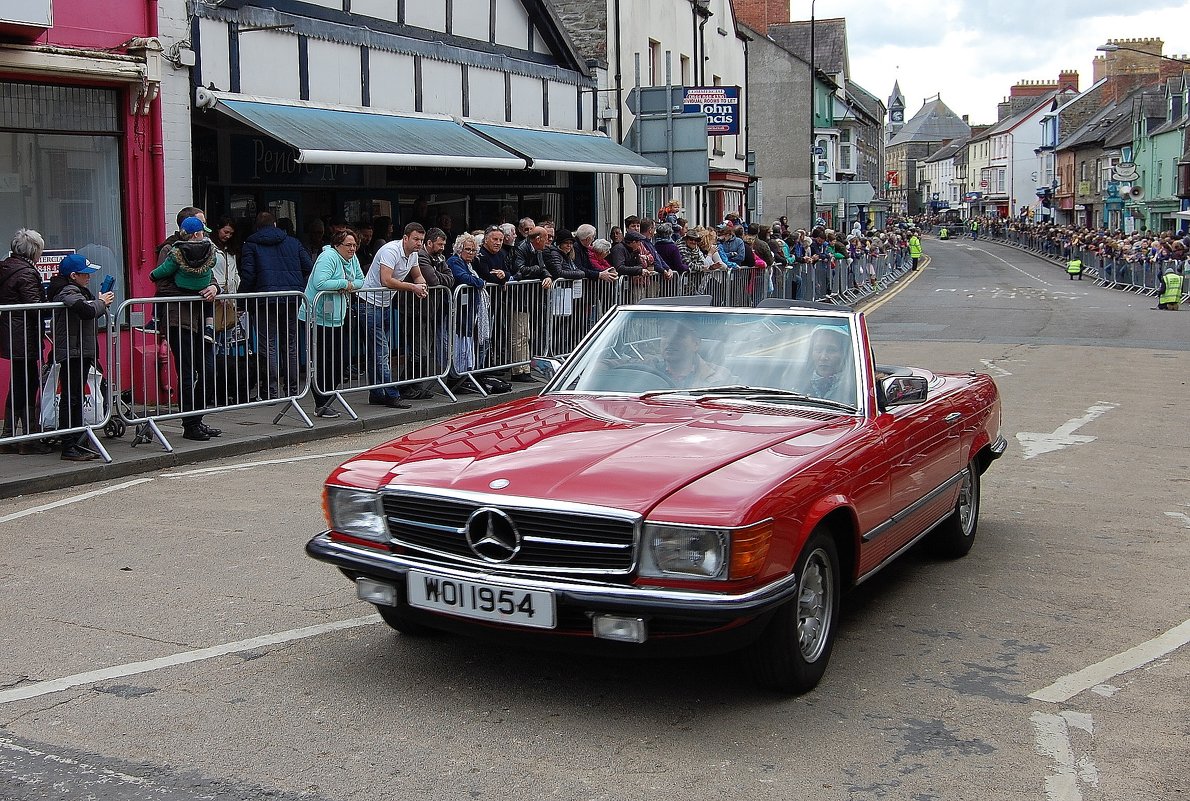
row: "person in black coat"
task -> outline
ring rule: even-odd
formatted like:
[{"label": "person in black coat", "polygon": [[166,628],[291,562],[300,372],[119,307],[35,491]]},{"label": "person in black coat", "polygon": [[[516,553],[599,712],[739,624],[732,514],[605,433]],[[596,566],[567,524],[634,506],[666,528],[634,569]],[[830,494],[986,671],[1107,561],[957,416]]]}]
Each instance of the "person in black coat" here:
[{"label": "person in black coat", "polygon": [[[3,409],[4,422],[0,438],[9,438],[19,433],[18,424],[23,424],[25,434],[39,433],[40,429],[37,404],[41,356],[42,311],[9,311],[0,315],[0,356],[10,360],[10,385]],[[40,274],[35,266],[44,249],[44,240],[37,231],[23,228],[16,231],[10,245],[11,256],[0,262],[0,305],[37,304],[45,301]],[[28,455],[49,453],[53,449],[41,442],[28,441],[20,443],[0,443],[0,452]]]},{"label": "person in black coat", "polygon": [[[108,307],[115,299],[111,291],[94,296],[88,288],[90,276],[100,269],[80,255],[72,253],[59,264],[59,274],[51,280],[47,294],[52,302],[64,304],[65,310],[56,310],[53,323],[53,359],[60,365],[59,376],[61,391],[59,403],[58,430],[62,431],[83,426],[83,402],[87,381],[98,354],[98,320],[106,315]],[[98,458],[98,454],[82,446],[88,441],[85,435],[76,437],[64,436],[61,459],[71,461],[86,461]]]}]

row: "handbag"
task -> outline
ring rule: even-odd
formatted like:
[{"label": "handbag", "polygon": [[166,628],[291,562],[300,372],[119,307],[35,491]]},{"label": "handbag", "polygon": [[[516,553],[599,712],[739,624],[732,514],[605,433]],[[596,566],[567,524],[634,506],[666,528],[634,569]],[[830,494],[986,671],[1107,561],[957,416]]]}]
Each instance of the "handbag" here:
[{"label": "handbag", "polygon": [[[234,301],[224,298],[218,298],[214,299],[213,324],[215,331],[222,332],[236,325],[239,320],[239,313]],[[224,286],[220,289],[224,294],[229,293],[230,267],[225,269]]]},{"label": "handbag", "polygon": [[[43,371],[40,405],[42,430],[48,432],[58,428],[61,392],[60,379],[61,363],[56,362],[46,365]],[[81,426],[97,426],[106,417],[106,408],[103,376],[93,364],[89,371],[83,393],[82,414]]]}]

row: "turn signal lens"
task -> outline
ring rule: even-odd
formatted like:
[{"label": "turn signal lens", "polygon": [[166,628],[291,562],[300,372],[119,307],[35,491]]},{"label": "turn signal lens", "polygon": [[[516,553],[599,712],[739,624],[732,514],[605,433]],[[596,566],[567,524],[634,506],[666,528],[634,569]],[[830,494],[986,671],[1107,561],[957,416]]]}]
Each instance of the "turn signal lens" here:
[{"label": "turn signal lens", "polygon": [[763,567],[767,558],[774,531],[774,521],[767,520],[750,527],[733,531],[731,537],[731,551],[730,578],[734,580],[750,578],[758,574]]}]

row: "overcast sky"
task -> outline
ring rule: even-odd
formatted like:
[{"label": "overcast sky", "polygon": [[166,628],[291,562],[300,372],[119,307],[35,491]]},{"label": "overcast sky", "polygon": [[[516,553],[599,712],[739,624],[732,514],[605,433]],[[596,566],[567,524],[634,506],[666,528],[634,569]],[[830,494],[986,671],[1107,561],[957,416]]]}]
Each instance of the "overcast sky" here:
[{"label": "overcast sky", "polygon": [[[996,105],[1018,80],[1056,80],[1059,70],[1078,70],[1081,90],[1090,85],[1095,48],[1110,39],[1161,37],[1165,41],[1164,54],[1171,57],[1190,53],[1190,0],[1148,0],[1137,5],[1113,0],[949,0],[816,0],[815,18],[846,17],[851,78],[886,103],[896,78],[906,99],[906,120],[920,108],[924,99],[940,92],[943,101],[959,115],[968,114],[972,124],[995,122]],[[792,19],[809,20],[811,0],[791,0]]]}]

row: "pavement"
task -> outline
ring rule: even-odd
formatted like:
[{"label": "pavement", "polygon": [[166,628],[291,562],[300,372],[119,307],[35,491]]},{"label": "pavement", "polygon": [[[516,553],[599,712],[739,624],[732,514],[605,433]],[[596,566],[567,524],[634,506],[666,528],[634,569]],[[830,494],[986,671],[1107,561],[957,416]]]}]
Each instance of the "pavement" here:
[{"label": "pavement", "polygon": [[309,396],[298,401],[314,423],[311,429],[292,411],[274,425],[272,421],[283,406],[258,406],[205,415],[204,423],[222,430],[222,435],[205,442],[183,440],[181,422],[172,419],[158,424],[174,451],[166,451],[157,440],[134,446],[135,427],[130,426],[122,438],[108,438],[97,432],[113,460],[109,465],[100,460],[81,462],[62,461],[58,449],[48,455],[0,455],[0,499],[127,477],[210,460],[254,454],[272,449],[420,422],[479,409],[537,393],[543,384],[517,385],[513,392],[486,396],[459,395],[456,403],[438,391],[431,400],[409,401],[413,408],[405,410],[369,405],[365,392],[344,395],[359,419],[353,421],[346,413],[334,420],[315,417],[313,401]]}]

